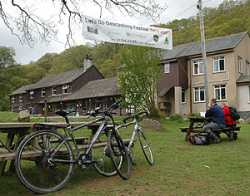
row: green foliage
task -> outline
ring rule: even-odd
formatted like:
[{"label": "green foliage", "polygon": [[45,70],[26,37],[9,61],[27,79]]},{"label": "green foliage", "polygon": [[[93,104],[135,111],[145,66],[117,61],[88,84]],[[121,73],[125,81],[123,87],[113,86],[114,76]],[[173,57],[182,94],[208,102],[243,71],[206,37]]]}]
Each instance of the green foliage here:
[{"label": "green foliage", "polygon": [[58,55],[55,55],[51,61],[52,65],[48,73],[53,74],[55,74],[59,73],[73,69],[78,68],[83,64],[83,61],[87,54],[91,53],[92,48],[85,46],[82,45],[73,47],[67,49]]},{"label": "green foliage", "polygon": [[181,115],[177,114],[173,114],[168,118],[172,121],[176,121],[181,122],[183,121],[183,117]]},{"label": "green foliage", "polygon": [[0,47],[0,69],[3,68],[10,66],[14,64],[15,64],[14,55],[15,57],[15,52],[13,48],[4,47]]},{"label": "green foliage", "polygon": [[156,83],[160,72],[159,68],[160,60],[158,53],[158,50],[142,47],[138,47],[132,46],[121,49],[121,62],[122,66],[123,66],[119,75],[119,78],[121,90],[122,93],[125,98],[127,105],[133,105],[137,109],[146,108],[155,115],[157,114],[155,107],[156,103],[155,104],[156,88]]},{"label": "green foliage", "polygon": [[[244,3],[240,1],[224,0],[222,4],[217,8],[206,8],[204,12],[205,12],[205,23],[206,37],[209,38],[220,36],[223,36],[235,33],[246,31],[250,32],[250,2],[249,0]],[[162,24],[162,27],[167,27],[173,29],[174,45],[180,44],[193,41],[200,41],[199,18],[195,16],[188,19],[175,20],[167,24]]]},{"label": "green foliage", "polygon": [[119,57],[119,52],[122,47],[121,45],[109,43],[103,43],[98,45],[92,50],[92,51],[91,55],[94,61],[94,62],[105,77],[112,77],[117,75],[118,71],[118,65],[120,64]]},{"label": "green foliage", "polygon": [[16,122],[18,118],[18,114],[13,112],[0,112],[0,122]]}]

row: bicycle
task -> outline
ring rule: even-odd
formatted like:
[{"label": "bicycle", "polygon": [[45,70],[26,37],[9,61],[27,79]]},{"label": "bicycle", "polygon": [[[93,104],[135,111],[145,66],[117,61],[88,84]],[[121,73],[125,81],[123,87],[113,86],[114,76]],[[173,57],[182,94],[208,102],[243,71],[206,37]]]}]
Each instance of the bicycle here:
[{"label": "bicycle", "polygon": [[[131,125],[134,125],[132,134],[130,139],[128,145],[127,145],[130,156],[132,163],[134,163],[135,164],[132,148],[134,145],[138,137],[140,145],[146,160],[150,165],[154,165],[154,159],[152,151],[150,145],[147,141],[146,137],[141,126],[140,127],[139,121],[144,117],[142,116],[148,115],[148,112],[144,111],[141,112],[137,113],[125,118],[124,121],[123,119],[124,124],[119,126],[118,129],[123,127],[127,127]],[[128,119],[129,120],[132,119],[132,121],[127,123]]]},{"label": "bicycle", "polygon": [[[128,179],[130,174],[131,164],[127,149],[121,138],[115,128],[115,123],[111,112],[118,107],[118,102],[115,102],[110,108],[103,112],[100,112],[100,108],[97,108],[88,115],[96,117],[96,119],[84,124],[73,127],[71,125],[68,118],[69,113],[64,111],[55,112],[66,120],[66,127],[62,127],[54,125],[40,124],[35,124],[34,127],[38,130],[26,136],[19,144],[16,153],[15,166],[17,175],[21,183],[28,189],[33,192],[42,194],[57,191],[64,187],[66,183],[70,178],[72,174],[74,165],[78,165],[82,168],[86,168],[89,166],[94,165],[95,169],[101,174],[105,176],[112,176],[118,173],[122,179]],[[87,146],[82,148],[78,148],[73,132],[87,126],[96,123],[100,123],[98,129]],[[105,144],[101,154],[101,159],[94,159],[95,151],[94,145],[101,136],[106,137],[106,144]],[[65,134],[63,135],[58,132],[58,128],[63,128]],[[73,153],[72,142],[76,153]]]}]

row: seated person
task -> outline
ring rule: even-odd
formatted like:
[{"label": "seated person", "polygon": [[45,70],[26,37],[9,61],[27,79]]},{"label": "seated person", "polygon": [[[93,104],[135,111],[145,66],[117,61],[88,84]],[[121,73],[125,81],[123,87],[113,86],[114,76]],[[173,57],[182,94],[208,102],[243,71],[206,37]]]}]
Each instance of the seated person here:
[{"label": "seated person", "polygon": [[232,127],[236,126],[236,122],[233,118],[231,114],[231,113],[230,109],[228,105],[225,104],[227,103],[222,103],[222,107],[224,114],[224,118],[226,126],[231,127]]},{"label": "seated person", "polygon": [[211,99],[211,103],[210,107],[206,112],[205,116],[209,121],[205,126],[204,124],[203,130],[208,133],[211,137],[212,141],[216,143],[220,142],[220,138],[218,134],[216,134],[216,131],[219,129],[224,128],[226,127],[224,118],[224,114],[222,108],[216,103],[216,99]]}]

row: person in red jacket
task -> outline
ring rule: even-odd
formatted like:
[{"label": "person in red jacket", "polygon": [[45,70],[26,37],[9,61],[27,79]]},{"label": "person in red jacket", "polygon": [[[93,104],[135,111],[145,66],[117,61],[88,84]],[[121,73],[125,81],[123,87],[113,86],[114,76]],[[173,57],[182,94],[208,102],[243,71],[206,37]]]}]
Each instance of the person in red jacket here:
[{"label": "person in red jacket", "polygon": [[231,127],[236,125],[236,122],[232,117],[230,109],[228,105],[225,104],[227,103],[222,103],[222,107],[224,114],[225,123],[226,125]]}]

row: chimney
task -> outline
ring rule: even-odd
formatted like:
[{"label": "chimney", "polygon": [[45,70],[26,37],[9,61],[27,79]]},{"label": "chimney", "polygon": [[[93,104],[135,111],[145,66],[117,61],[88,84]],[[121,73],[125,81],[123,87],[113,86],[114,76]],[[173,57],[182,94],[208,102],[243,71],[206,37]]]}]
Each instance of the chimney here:
[{"label": "chimney", "polygon": [[88,53],[84,59],[82,67],[83,67],[84,71],[85,71],[93,65],[92,59]]}]

